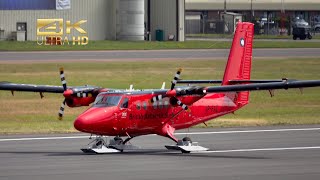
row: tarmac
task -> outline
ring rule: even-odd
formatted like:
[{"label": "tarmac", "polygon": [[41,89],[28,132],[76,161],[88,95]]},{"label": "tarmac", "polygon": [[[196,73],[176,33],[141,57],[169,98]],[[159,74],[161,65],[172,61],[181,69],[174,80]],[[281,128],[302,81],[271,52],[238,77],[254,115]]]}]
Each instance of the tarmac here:
[{"label": "tarmac", "polygon": [[281,180],[304,179],[320,179],[320,125],[312,126],[257,127],[252,128],[190,129],[189,134],[187,130],[179,131],[178,139],[188,136],[201,145],[210,148],[209,152],[185,154],[179,152],[166,150],[163,146],[174,143],[166,138],[154,135],[143,136],[133,139],[131,143],[143,149],[139,150],[115,154],[91,155],[82,153],[80,149],[90,141],[87,134],[14,135],[0,136],[0,179],[33,180],[67,179],[71,180],[86,179],[131,179],[138,180],[151,179],[155,180],[160,179],[190,180],[199,179],[237,179],[256,180],[277,179]]},{"label": "tarmac", "polygon": [[[103,179],[114,180],[129,179],[138,180],[151,179],[155,180],[160,179],[188,180],[201,179],[228,179],[264,180],[271,179],[275,180],[310,179],[320,179],[320,124],[311,126],[257,127],[251,128],[191,129],[189,134],[187,130],[179,132],[178,138],[189,136],[203,146],[211,149],[207,152],[186,154],[179,152],[166,150],[163,145],[174,144],[167,138],[151,135],[134,138],[131,143],[141,147],[140,150],[114,154],[90,155],[83,153],[79,150],[90,142],[88,134],[2,135],[0,137],[0,180],[14,179],[19,180],[40,180],[67,179],[71,180],[86,179]],[[216,59],[227,58],[229,50],[225,49],[212,49],[208,50],[168,50],[146,51],[107,51],[29,52],[0,52],[0,62],[16,62],[23,63],[29,61],[33,62],[75,60],[97,60],[106,61],[135,60],[192,59]],[[254,58],[260,58],[316,57],[320,57],[320,51],[316,48],[308,48],[304,49],[254,49]]]}]

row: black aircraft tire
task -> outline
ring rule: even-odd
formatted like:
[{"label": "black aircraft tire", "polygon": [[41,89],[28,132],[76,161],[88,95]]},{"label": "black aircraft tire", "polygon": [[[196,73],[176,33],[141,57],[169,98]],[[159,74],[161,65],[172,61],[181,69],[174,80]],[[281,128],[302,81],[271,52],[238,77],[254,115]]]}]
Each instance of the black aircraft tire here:
[{"label": "black aircraft tire", "polygon": [[102,141],[98,141],[98,143],[97,141],[95,145],[97,146],[97,147],[101,145],[102,143]]},{"label": "black aircraft tire", "polygon": [[115,137],[114,138],[115,141],[119,141],[123,142],[123,139],[121,137],[117,136]]},{"label": "black aircraft tire", "polygon": [[181,140],[183,141],[187,141],[192,142],[192,141],[190,137],[185,137]]},{"label": "black aircraft tire", "polygon": [[192,152],[188,151],[182,151],[184,150],[180,151],[185,154],[188,154]]}]

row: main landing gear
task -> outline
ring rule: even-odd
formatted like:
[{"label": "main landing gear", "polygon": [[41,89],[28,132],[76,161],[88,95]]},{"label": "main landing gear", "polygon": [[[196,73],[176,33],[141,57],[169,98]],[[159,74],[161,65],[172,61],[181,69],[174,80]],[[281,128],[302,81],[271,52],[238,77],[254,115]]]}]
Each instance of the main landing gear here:
[{"label": "main landing gear", "polygon": [[86,148],[80,149],[85,153],[94,153],[98,154],[109,153],[115,153],[122,152],[125,150],[130,150],[139,149],[139,148],[130,144],[125,144],[128,142],[133,138],[131,137],[129,137],[123,141],[123,139],[122,138],[117,136],[113,139],[110,139],[109,144],[107,144],[107,138],[105,138],[102,136],[96,136],[96,138],[92,141],[90,142]]},{"label": "main landing gear", "polygon": [[192,142],[191,138],[189,137],[185,137],[181,140],[178,140],[176,145],[166,145],[165,147],[169,150],[177,150],[183,152],[181,153],[186,153],[195,152],[206,151],[210,149],[200,146],[199,146],[197,142]]},{"label": "main landing gear", "polygon": [[[103,137],[104,136],[96,136],[94,140],[89,143],[86,148],[80,149],[85,153],[94,153],[98,154],[113,153],[117,153],[122,152],[125,150],[135,150],[140,149],[139,147],[131,145],[132,144],[126,144],[134,137],[129,137],[123,141],[122,137],[117,136],[112,139],[110,139],[109,144],[107,143],[108,139]],[[178,140],[173,136],[169,138],[173,140],[178,144],[174,145],[166,145],[165,147],[169,150],[175,150],[180,151],[183,153],[197,152],[206,151],[210,149],[200,146],[199,146],[197,142],[192,142],[191,138],[185,136],[182,140]]]}]

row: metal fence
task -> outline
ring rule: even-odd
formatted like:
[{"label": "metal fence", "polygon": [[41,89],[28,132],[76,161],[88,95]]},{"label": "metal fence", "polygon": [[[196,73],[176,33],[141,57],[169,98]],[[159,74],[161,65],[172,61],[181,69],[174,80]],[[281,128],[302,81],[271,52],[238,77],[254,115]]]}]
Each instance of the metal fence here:
[{"label": "metal fence", "polygon": [[[214,19],[193,19],[191,20],[187,19],[185,23],[186,27],[186,33],[187,35],[194,34],[233,34],[235,25],[232,23]],[[270,21],[254,21],[255,27],[255,34],[258,35],[291,35],[292,33],[292,28],[294,24],[293,25],[292,17],[286,17],[282,19],[278,17],[279,18],[275,18],[268,20]],[[313,23],[309,23],[311,24],[311,31],[314,35],[315,34],[320,32],[316,32],[316,27]]]}]

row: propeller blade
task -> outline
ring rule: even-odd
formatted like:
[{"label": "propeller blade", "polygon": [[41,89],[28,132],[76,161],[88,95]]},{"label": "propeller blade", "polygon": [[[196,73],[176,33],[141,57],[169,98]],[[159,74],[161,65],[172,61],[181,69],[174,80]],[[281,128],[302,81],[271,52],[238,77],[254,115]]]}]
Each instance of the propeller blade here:
[{"label": "propeller blade", "polygon": [[178,105],[181,107],[182,107],[183,110],[190,112],[190,110],[188,106],[180,101],[180,100],[175,97],[177,104]]},{"label": "propeller blade", "polygon": [[[171,86],[171,91],[169,91],[165,94],[164,95],[160,94],[156,96],[155,96],[149,101],[152,103],[158,102],[159,101],[166,97],[171,96],[172,96],[172,91],[173,93],[172,89],[173,90],[178,80],[179,80],[182,69],[180,68],[179,68],[176,73],[173,80],[170,82],[172,83]],[[165,83],[164,81],[161,88],[162,90],[165,89]]]},{"label": "propeller blade", "polygon": [[182,69],[180,68],[179,67],[178,71],[177,71],[175,76],[172,82],[171,86],[171,90],[173,90],[178,80],[179,80]]},{"label": "propeller blade", "polygon": [[62,120],[63,118],[64,110],[65,108],[66,100],[65,98],[60,107],[59,114],[58,112],[59,118],[57,119]]},{"label": "propeller blade", "polygon": [[66,89],[67,91],[67,83],[65,79],[64,70],[61,66],[60,71],[60,76],[62,85],[65,91]]}]

